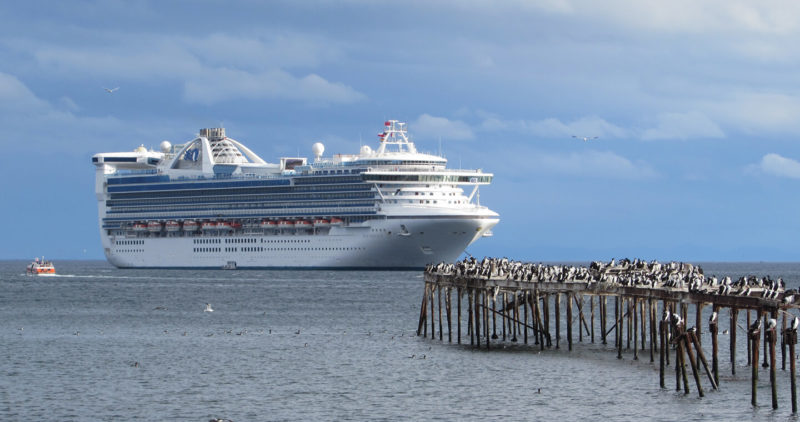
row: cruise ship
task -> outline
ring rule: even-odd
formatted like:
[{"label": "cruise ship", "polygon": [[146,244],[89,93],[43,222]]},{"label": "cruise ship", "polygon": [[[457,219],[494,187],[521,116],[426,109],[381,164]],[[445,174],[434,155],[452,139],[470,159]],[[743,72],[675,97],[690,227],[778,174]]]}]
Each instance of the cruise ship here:
[{"label": "cruise ship", "polygon": [[392,119],[384,123],[376,149],[363,145],[358,154],[325,156],[323,143],[312,144],[313,159],[288,156],[269,164],[241,143],[226,136],[224,128],[203,128],[194,139],[180,146],[163,141],[158,152],[141,147],[132,152],[98,153],[91,158],[96,168],[96,190],[102,246],[107,260],[118,268],[318,268],[341,269],[419,269],[430,263],[456,260],[471,243],[492,234],[491,230],[499,221],[499,214],[480,204],[479,186],[490,184],[494,175],[479,170],[448,169],[445,157],[418,152],[408,135],[406,124]]}]

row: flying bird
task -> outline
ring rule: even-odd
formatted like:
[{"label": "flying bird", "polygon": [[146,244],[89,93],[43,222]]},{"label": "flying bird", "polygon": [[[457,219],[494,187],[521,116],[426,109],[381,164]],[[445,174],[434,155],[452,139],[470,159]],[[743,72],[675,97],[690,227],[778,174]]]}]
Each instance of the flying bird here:
[{"label": "flying bird", "polygon": [[118,90],[119,88],[120,87],[117,87],[113,88],[110,89],[108,88],[103,88],[104,90],[110,94]]},{"label": "flying bird", "polygon": [[590,137],[579,137],[575,135],[572,135],[572,137],[577,139],[581,139],[585,142],[589,140],[598,139],[598,136]]}]

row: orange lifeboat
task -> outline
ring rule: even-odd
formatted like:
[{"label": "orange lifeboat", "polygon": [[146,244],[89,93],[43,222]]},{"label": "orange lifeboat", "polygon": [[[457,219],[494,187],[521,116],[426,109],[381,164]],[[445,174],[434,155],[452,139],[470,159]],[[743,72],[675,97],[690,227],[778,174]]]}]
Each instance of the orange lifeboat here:
[{"label": "orange lifeboat", "polygon": [[292,221],[286,220],[282,220],[277,223],[277,227],[280,229],[294,229],[295,225],[296,224]]},{"label": "orange lifeboat", "polygon": [[212,231],[217,229],[217,223],[212,221],[202,222],[202,230],[205,231]]},{"label": "orange lifeboat", "polygon": [[136,232],[143,232],[147,231],[147,225],[143,223],[135,223],[133,226],[133,230]]},{"label": "orange lifeboat", "polygon": [[196,231],[199,227],[198,223],[192,220],[188,220],[183,222],[183,230],[189,232]]},{"label": "orange lifeboat", "polygon": [[233,222],[232,221],[230,225],[232,229],[238,229],[242,228],[242,224],[240,222],[236,221]]},{"label": "orange lifeboat", "polygon": [[303,220],[297,220],[299,221],[295,222],[295,228],[300,229],[308,229],[312,227],[312,225],[309,221]]},{"label": "orange lifeboat", "polygon": [[330,227],[330,225],[331,225],[329,221],[325,219],[315,219],[313,223],[314,227],[321,228]]},{"label": "orange lifeboat", "polygon": [[147,230],[152,233],[156,233],[161,231],[162,227],[162,223],[157,221],[150,221],[147,226]]},{"label": "orange lifeboat", "polygon": [[231,229],[231,223],[230,223],[226,221],[219,221],[216,226],[217,230],[224,231],[230,231]]},{"label": "orange lifeboat", "polygon": [[35,260],[26,267],[26,274],[31,275],[55,275],[56,272],[53,263],[49,261],[45,261],[44,259],[35,258]]},{"label": "orange lifeboat", "polygon": [[341,226],[343,225],[343,221],[341,219],[337,218],[333,217],[335,218],[331,218],[330,223],[331,226]]},{"label": "orange lifeboat", "polygon": [[180,225],[181,224],[176,221],[168,221],[166,224],[166,231],[169,232],[176,232],[180,230]]}]

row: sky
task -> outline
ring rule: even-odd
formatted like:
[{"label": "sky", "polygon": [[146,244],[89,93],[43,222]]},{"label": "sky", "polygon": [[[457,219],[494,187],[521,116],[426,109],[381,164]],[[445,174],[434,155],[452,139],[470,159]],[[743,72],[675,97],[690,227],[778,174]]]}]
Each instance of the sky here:
[{"label": "sky", "polygon": [[470,254],[538,261],[583,261],[622,258],[695,261],[800,261],[800,198],[797,194],[800,171],[800,3],[795,1],[685,0],[595,1],[591,0],[427,1],[54,1],[0,2],[0,165],[0,214],[5,222],[0,259],[102,259],[91,156],[97,152],[130,151],[140,145],[156,148],[162,140],[185,143],[202,127],[225,126],[227,134],[272,163],[282,156],[310,155],[313,142],[324,142],[327,153],[356,153],[362,143],[375,147],[384,119],[404,120],[419,150],[444,154],[451,167],[480,168],[495,175],[493,183],[480,189],[480,202],[502,216],[492,236],[469,246]]}]

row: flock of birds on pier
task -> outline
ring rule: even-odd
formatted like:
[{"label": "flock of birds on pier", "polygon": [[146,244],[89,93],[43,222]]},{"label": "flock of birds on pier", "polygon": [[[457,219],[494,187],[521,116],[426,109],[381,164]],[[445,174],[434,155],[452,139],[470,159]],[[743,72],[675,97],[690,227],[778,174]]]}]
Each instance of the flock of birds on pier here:
[{"label": "flock of birds on pier", "polygon": [[592,261],[589,267],[569,265],[548,265],[516,261],[505,258],[484,258],[480,261],[472,257],[453,263],[428,264],[425,269],[426,273],[452,275],[457,277],[490,278],[532,282],[574,282],[601,283],[605,285],[647,288],[663,288],[686,289],[690,292],[723,295],[756,296],[766,299],[778,300],[781,295],[784,303],[793,303],[797,293],[796,289],[785,290],[785,284],[781,277],[774,281],[768,276],[758,277],[753,275],[740,277],[736,282],[729,277],[705,276],[701,267],[689,263],[675,262],[661,263],[655,260],[651,261],[623,259],[617,262],[614,258],[610,262]]}]

